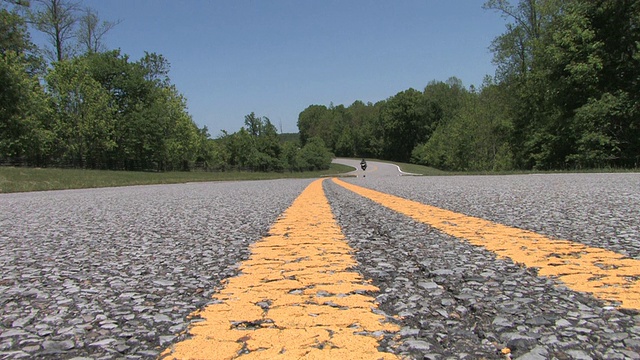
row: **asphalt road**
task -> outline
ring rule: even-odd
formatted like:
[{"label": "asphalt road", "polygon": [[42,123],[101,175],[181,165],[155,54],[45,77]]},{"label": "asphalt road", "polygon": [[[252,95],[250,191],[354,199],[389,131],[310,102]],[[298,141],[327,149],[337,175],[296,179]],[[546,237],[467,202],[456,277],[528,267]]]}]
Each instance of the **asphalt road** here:
[{"label": "asphalt road", "polygon": [[365,160],[367,163],[367,169],[363,171],[360,164],[361,160],[357,160],[344,158],[337,158],[332,161],[335,163],[351,166],[356,169],[346,175],[353,175],[357,177],[367,177],[367,176],[376,178],[387,177],[394,177],[406,175],[415,175],[410,173],[404,172],[396,165],[383,162]]},{"label": "asphalt road", "polygon": [[[223,286],[223,280],[236,275],[238,266],[251,255],[250,245],[267,236],[268,229],[313,180],[282,180],[276,181],[167,185],[0,195],[0,358],[155,358],[166,348],[189,337],[183,332],[200,319],[187,316],[211,302],[211,296]],[[633,309],[616,310],[616,305],[570,290],[552,278],[540,277],[534,271],[400,214],[327,180],[322,185],[336,220],[359,263],[354,269],[381,290],[373,295],[379,305],[379,313],[394,320],[400,331],[381,340],[381,350],[408,358],[505,358],[501,351],[508,348],[513,358],[534,359],[640,358],[640,316]],[[640,259],[640,174],[589,174],[433,177],[402,176],[394,165],[369,161],[367,171],[356,170],[357,177],[342,179],[356,185],[549,236],[610,250],[632,259]],[[358,159],[344,162],[359,168]]]}]

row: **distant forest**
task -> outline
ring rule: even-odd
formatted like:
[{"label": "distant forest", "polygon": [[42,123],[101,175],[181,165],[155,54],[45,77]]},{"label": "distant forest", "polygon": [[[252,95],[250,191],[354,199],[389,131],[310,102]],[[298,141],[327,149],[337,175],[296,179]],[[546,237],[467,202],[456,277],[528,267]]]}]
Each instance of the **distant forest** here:
[{"label": "distant forest", "polygon": [[[488,0],[483,6],[488,11],[498,11],[507,21],[506,31],[490,44],[497,70],[495,76],[487,76],[481,87],[466,86],[456,76],[444,81],[431,81],[423,90],[408,89],[376,103],[355,102],[349,105],[310,105],[298,115],[299,134],[279,134],[269,119],[251,112],[244,118],[244,126],[235,133],[224,132],[213,140],[205,127],[199,128],[186,110],[186,100],[169,79],[170,62],[160,54],[149,53],[137,60],[104,46],[103,37],[118,23],[100,19],[94,11],[67,0],[0,0],[0,165],[69,167],[99,169],[166,171],[199,169],[204,170],[297,171],[327,168],[333,156],[378,158],[426,165],[445,170],[478,171],[529,169],[637,168],[640,163],[640,2],[636,0]],[[32,43],[29,29],[41,32],[51,41],[41,49]]]},{"label": "distant forest", "polygon": [[302,144],[312,137],[320,137],[337,156],[372,157],[426,165],[445,170],[480,171],[530,169],[638,168],[640,160],[640,0],[534,0],[520,1],[515,4],[502,0],[490,0],[483,5],[486,10],[500,12],[508,21],[506,32],[495,39],[491,45],[497,70],[495,77],[487,77],[480,87],[464,87],[461,80],[453,77],[444,82],[434,80],[421,90],[408,89],[374,104],[357,101],[350,105],[311,105],[300,114],[298,124]]}]

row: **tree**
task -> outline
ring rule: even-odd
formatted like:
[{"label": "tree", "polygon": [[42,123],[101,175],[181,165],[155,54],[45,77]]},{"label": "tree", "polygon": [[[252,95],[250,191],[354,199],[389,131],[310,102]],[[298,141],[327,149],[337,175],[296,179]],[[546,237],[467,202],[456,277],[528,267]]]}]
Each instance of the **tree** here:
[{"label": "tree", "polygon": [[412,162],[449,170],[472,171],[509,170],[512,166],[512,155],[510,151],[509,138],[511,121],[506,110],[500,101],[501,92],[498,85],[493,84],[490,79],[486,79],[479,93],[471,92],[463,92],[458,101],[458,106],[453,113],[452,117],[438,125],[433,134],[426,143],[418,146],[412,151]]},{"label": "tree", "polygon": [[397,161],[408,162],[410,161],[412,151],[416,145],[427,140],[433,130],[439,119],[439,109],[436,103],[428,101],[422,93],[414,89],[409,89],[399,93],[388,99],[382,108],[380,118],[381,118],[383,149],[382,154],[383,158]]},{"label": "tree", "polygon": [[251,114],[245,116],[244,123],[247,130],[251,136],[255,136],[256,137],[260,135],[262,124],[262,119],[256,116],[254,112],[249,113]]},{"label": "tree", "polygon": [[168,76],[168,62],[160,55],[146,53],[144,57],[136,62],[131,62],[128,57],[117,50],[87,55],[91,77],[101,84],[110,97],[109,104],[113,108],[114,138],[115,144],[110,157],[110,168],[133,170],[190,170],[197,159],[198,154],[199,130],[186,110],[186,100],[170,82]]},{"label": "tree", "polygon": [[114,169],[139,170],[153,168],[151,152],[153,138],[161,137],[165,126],[158,126],[157,120],[164,119],[165,115],[163,108],[159,108],[153,103],[163,95],[154,91],[155,85],[145,79],[145,70],[138,63],[129,61],[128,56],[121,54],[119,50],[114,50],[106,52],[89,54],[85,56],[88,62],[88,70],[92,78],[96,80],[106,91],[110,98],[109,102],[114,111],[113,115],[114,129],[114,140],[116,144],[111,154],[108,167]]},{"label": "tree", "polygon": [[344,130],[350,132],[340,139],[339,143],[345,151],[352,145],[352,152],[347,156],[378,157],[380,148],[376,144],[375,128],[378,121],[382,102],[374,105],[370,102],[366,104],[361,101],[356,101],[346,109],[346,117],[351,121]]},{"label": "tree", "polygon": [[488,0],[483,7],[498,11],[511,21],[507,26],[507,31],[493,41],[494,62],[498,68],[496,75],[501,84],[502,101],[511,108],[513,122],[511,140],[516,166],[522,168],[552,168],[560,166],[568,150],[568,142],[563,140],[570,136],[565,125],[557,121],[557,113],[545,104],[552,95],[548,91],[548,79],[544,74],[544,54],[546,47],[546,39],[555,18],[563,12],[563,7],[567,2],[556,0],[519,0],[516,6],[505,0]]},{"label": "tree", "polygon": [[24,64],[29,75],[34,76],[40,74],[43,70],[43,62],[38,53],[37,47],[32,42],[25,22],[23,18],[15,12],[10,12],[5,9],[0,8],[0,54],[4,55],[11,52],[19,57],[15,58]]},{"label": "tree", "polygon": [[37,78],[29,75],[27,65],[22,57],[12,51],[8,51],[0,56],[0,102],[0,162],[9,162],[18,165],[22,164],[43,165],[48,156],[51,139],[51,133],[44,122],[48,119],[48,108],[46,104],[46,98]]},{"label": "tree", "polygon": [[145,50],[145,54],[139,62],[145,72],[144,77],[147,81],[155,83],[158,86],[168,86],[170,82],[168,74],[169,74],[171,65],[167,59],[163,55],[155,53],[150,53]]},{"label": "tree", "polygon": [[249,154],[245,156],[248,160],[244,165],[253,170],[262,171],[279,171],[283,169],[283,165],[280,159],[280,155],[282,148],[278,137],[277,130],[268,117],[259,117],[253,112],[245,116],[245,127],[241,128],[248,134],[248,138],[245,142],[249,146],[243,151]]},{"label": "tree", "polygon": [[169,122],[170,129],[168,138],[162,139],[157,139],[159,142],[166,141],[167,155],[167,160],[170,165],[169,170],[174,170],[189,171],[193,166],[193,164],[196,159],[199,130],[193,121],[191,116],[186,112],[186,99],[178,93],[175,87],[163,89],[167,96],[166,101],[163,105],[170,115]]},{"label": "tree", "polygon": [[298,159],[297,154],[300,148],[298,142],[289,141],[282,144],[281,158],[281,162],[284,168],[290,171],[297,171],[300,167],[298,163]]},{"label": "tree", "polygon": [[482,6],[486,9],[498,11],[506,18],[512,20],[507,25],[507,32],[497,37],[491,45],[495,55],[494,61],[498,66],[498,72],[502,78],[524,75],[535,66],[535,49],[540,39],[553,16],[559,12],[562,4],[561,0],[520,0],[515,7],[509,0],[489,0]]},{"label": "tree", "polygon": [[511,146],[517,167],[543,169],[613,166],[636,167],[640,159],[639,90],[640,58],[638,45],[640,41],[640,3],[633,0],[562,1],[554,0],[520,0],[516,6],[511,6],[508,1],[490,0],[484,6],[500,11],[512,20],[505,33],[494,42],[495,61],[499,66],[500,91],[513,119]]},{"label": "tree", "polygon": [[24,20],[17,14],[2,8],[0,8],[0,53],[4,54],[9,51],[19,54],[33,50],[34,47],[30,40]]},{"label": "tree", "polygon": [[46,98],[39,81],[38,76],[42,67],[41,59],[37,56],[36,49],[31,41],[23,18],[16,13],[0,7],[0,85],[0,141],[0,161],[18,164],[28,164],[41,165],[47,157],[51,136],[44,123],[48,118],[47,113]]},{"label": "tree", "polygon": [[333,156],[327,148],[321,138],[317,137],[311,137],[308,141],[297,154],[296,162],[299,170],[323,170],[329,168]]},{"label": "tree", "polygon": [[116,144],[113,138],[114,126],[112,113],[113,109],[109,104],[110,97],[107,91],[90,75],[88,61],[84,58],[78,58],[71,61],[65,61],[56,63],[53,70],[47,75],[47,83],[55,115],[55,123],[53,129],[56,135],[58,155],[58,160],[61,164],[84,168],[106,168],[109,154]]},{"label": "tree", "polygon": [[68,42],[76,36],[75,28],[77,21],[77,13],[79,9],[79,4],[66,0],[34,0],[38,5],[39,9],[31,13],[30,17],[36,28],[47,35],[52,49],[46,49],[50,61],[59,61],[71,58],[74,52],[72,45]]},{"label": "tree", "polygon": [[79,44],[85,53],[94,53],[106,50],[106,47],[103,42],[103,37],[112,29],[119,24],[119,21],[101,21],[97,12],[92,9],[87,7],[84,10],[82,15],[78,19],[78,27],[76,36]]},{"label": "tree", "polygon": [[640,76],[640,4],[636,1],[613,1],[609,0],[589,1],[570,2],[563,14],[557,17],[552,30],[546,38],[548,45],[544,57],[545,73],[550,92],[555,95],[548,100],[548,106],[556,110],[558,120],[572,135],[570,146],[563,161],[571,167],[592,167],[611,166],[634,167],[640,160],[640,123],[639,119],[640,103],[640,85],[637,80]]},{"label": "tree", "polygon": [[300,134],[300,143],[304,146],[311,137],[321,137],[326,144],[330,144],[333,131],[331,111],[325,105],[311,105],[299,114],[298,122],[298,126]]},{"label": "tree", "polygon": [[238,132],[229,135],[225,130],[217,140],[219,147],[217,154],[220,161],[226,164],[222,168],[233,167],[243,170],[260,171],[280,171],[284,169],[286,162],[281,160],[282,147],[275,127],[267,117],[261,117],[252,112],[245,116],[245,123],[246,127],[242,127]]},{"label": "tree", "polygon": [[356,147],[354,131],[351,124],[347,123],[342,126],[342,131],[340,131],[334,149],[333,149],[337,156],[342,157],[351,157],[355,156],[355,147]]},{"label": "tree", "polygon": [[[463,85],[462,81],[455,77],[451,77],[444,82],[440,81],[430,81],[425,88],[423,92],[425,98],[436,106],[437,115],[438,120],[446,122],[450,119],[454,118],[467,99],[468,92]],[[438,125],[439,124],[434,124],[433,129]]]}]

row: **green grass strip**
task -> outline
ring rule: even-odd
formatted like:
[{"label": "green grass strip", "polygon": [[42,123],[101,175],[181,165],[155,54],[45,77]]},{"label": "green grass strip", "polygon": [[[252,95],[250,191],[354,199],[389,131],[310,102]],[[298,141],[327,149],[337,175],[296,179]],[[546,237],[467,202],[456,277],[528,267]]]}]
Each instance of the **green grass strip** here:
[{"label": "green grass strip", "polygon": [[0,167],[0,193],[5,193],[73,189],[158,184],[169,184],[195,182],[220,181],[257,180],[293,178],[315,178],[327,176],[336,176],[353,170],[352,167],[332,163],[328,170],[319,171],[271,173],[257,172],[229,171],[225,172],[206,172],[202,171],[182,172],[165,172],[161,173],[147,172],[92,170],[45,168]]}]

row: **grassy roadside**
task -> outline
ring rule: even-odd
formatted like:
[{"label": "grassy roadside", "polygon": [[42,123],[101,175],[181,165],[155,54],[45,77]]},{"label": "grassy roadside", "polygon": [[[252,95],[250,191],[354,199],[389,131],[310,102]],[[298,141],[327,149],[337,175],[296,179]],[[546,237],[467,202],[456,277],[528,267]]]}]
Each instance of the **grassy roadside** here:
[{"label": "grassy roadside", "polygon": [[219,181],[256,180],[292,178],[314,178],[341,174],[353,170],[352,167],[332,163],[328,170],[308,172],[282,173],[267,173],[234,171],[226,172],[169,172],[163,173],[95,170],[41,168],[30,168],[0,167],[0,193],[70,189],[107,187],[156,184],[168,184],[194,182]]},{"label": "grassy roadside", "polygon": [[[0,167],[0,193],[6,193],[53,190],[107,187],[156,184],[169,184],[193,182],[222,181],[257,180],[292,178],[314,178],[340,175],[354,170],[353,167],[332,163],[330,168],[325,171],[270,173],[231,171],[227,172],[168,172],[164,173],[69,169]],[[527,174],[572,173],[635,172],[640,172],[640,169],[599,169],[575,171],[548,171],[472,172],[448,172],[425,166],[372,159],[370,160],[396,164],[405,172],[430,176],[463,175],[504,175]]]}]

